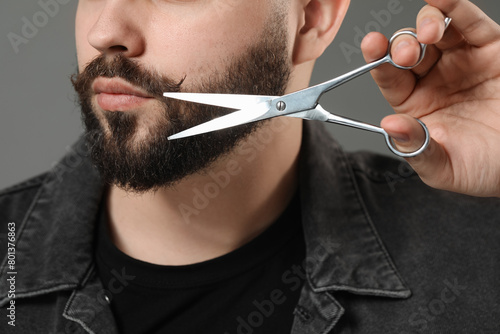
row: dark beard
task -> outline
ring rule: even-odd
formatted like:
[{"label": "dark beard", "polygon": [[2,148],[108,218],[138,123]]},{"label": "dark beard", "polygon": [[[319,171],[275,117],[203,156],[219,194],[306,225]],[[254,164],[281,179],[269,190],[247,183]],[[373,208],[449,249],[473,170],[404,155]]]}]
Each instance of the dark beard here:
[{"label": "dark beard", "polygon": [[[166,138],[173,134],[233,111],[228,109],[164,98],[163,92],[182,91],[182,81],[177,82],[146,69],[134,61],[118,53],[111,61],[102,55],[90,62],[82,73],[74,76],[72,82],[79,97],[86,134],[93,162],[100,172],[103,181],[129,191],[140,193],[165,187],[169,187],[189,175],[206,170],[216,160],[232,151],[240,141],[246,138],[260,126],[262,122],[248,124],[177,140],[170,141]],[[200,92],[269,95],[283,95],[291,72],[287,51],[285,25],[282,19],[271,19],[272,26],[266,28],[258,44],[246,51],[241,58],[232,60],[224,73],[214,73],[190,91]],[[148,134],[140,140],[134,140],[138,127],[138,115],[134,112],[102,112],[108,126],[102,124],[92,106],[92,83],[98,76],[107,77],[120,77],[137,86],[142,88],[163,104],[162,117],[155,118],[155,124],[147,128]]]}]

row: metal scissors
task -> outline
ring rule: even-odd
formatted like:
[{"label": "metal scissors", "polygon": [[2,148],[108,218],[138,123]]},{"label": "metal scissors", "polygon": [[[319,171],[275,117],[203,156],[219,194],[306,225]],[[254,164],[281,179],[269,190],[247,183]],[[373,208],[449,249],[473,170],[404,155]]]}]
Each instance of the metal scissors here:
[{"label": "metal scissors", "polygon": [[[402,152],[396,148],[392,139],[385,130],[380,127],[332,114],[321,107],[319,100],[323,94],[353,79],[374,69],[383,64],[388,63],[399,69],[411,69],[418,65],[424,58],[427,45],[420,42],[420,55],[416,64],[407,67],[398,65],[392,60],[391,47],[396,38],[402,35],[410,35],[417,39],[416,33],[409,30],[403,30],[396,33],[391,37],[386,55],[382,58],[338,77],[314,86],[282,96],[241,95],[237,94],[183,93],[163,93],[165,97],[235,109],[239,110],[198,125],[168,137],[169,140],[177,139],[214,131],[251,122],[263,120],[279,116],[295,117],[310,120],[316,120],[338,124],[382,134],[389,148],[395,155],[406,158],[416,156],[425,151],[430,141],[429,131],[423,122],[417,119],[425,133],[425,139],[423,145],[418,149],[412,152]],[[445,29],[450,23],[452,18],[445,18]]]}]

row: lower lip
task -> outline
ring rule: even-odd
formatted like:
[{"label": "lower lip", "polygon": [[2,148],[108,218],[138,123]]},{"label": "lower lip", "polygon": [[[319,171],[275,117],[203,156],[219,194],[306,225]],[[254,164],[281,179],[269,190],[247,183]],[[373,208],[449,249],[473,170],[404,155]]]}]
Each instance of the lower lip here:
[{"label": "lower lip", "polygon": [[141,97],[133,95],[125,94],[120,94],[98,93],[97,96],[97,102],[103,110],[112,111],[127,111],[139,107],[148,101],[153,99],[151,98]]}]

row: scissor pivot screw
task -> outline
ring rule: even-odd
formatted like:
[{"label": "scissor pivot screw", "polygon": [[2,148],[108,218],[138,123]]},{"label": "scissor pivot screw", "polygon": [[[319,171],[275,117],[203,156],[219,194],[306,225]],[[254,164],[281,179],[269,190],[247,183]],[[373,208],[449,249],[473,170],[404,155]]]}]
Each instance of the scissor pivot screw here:
[{"label": "scissor pivot screw", "polygon": [[284,111],[286,108],[286,103],[282,101],[279,101],[276,105],[277,110],[280,111]]}]

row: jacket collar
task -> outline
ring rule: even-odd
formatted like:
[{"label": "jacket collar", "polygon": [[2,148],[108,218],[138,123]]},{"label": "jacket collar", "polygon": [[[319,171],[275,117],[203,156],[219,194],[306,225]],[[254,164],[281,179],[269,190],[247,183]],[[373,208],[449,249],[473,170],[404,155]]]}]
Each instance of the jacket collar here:
[{"label": "jacket collar", "polygon": [[[306,268],[309,283],[314,292],[341,290],[362,294],[404,298],[410,295],[382,243],[365,208],[345,154],[328,134],[321,124],[314,122],[304,122],[304,133],[300,161],[300,186],[307,259]],[[89,158],[83,137],[73,147],[70,153],[61,160],[47,176],[22,222],[17,227],[16,262],[16,298],[29,297],[56,291],[73,289],[83,286],[93,267],[93,255],[95,222],[103,192],[103,185]],[[7,266],[4,258],[0,274],[0,306],[8,301]]]},{"label": "jacket collar", "polygon": [[[97,172],[93,167],[88,156],[85,142],[82,137],[71,149],[69,153],[47,174],[43,183],[40,187],[23,220],[16,222],[16,298],[29,297],[62,290],[71,290],[83,285],[93,262],[94,230],[96,218],[102,194],[103,187]],[[0,306],[8,301],[7,272],[4,259],[0,276]]]},{"label": "jacket collar", "polygon": [[383,244],[370,218],[361,196],[351,167],[345,154],[329,134],[321,123],[305,122],[300,162],[300,182],[303,222],[306,244],[306,270],[309,282],[314,292],[327,291],[346,291],[358,294],[405,298],[410,296],[411,292],[405,285]]}]

